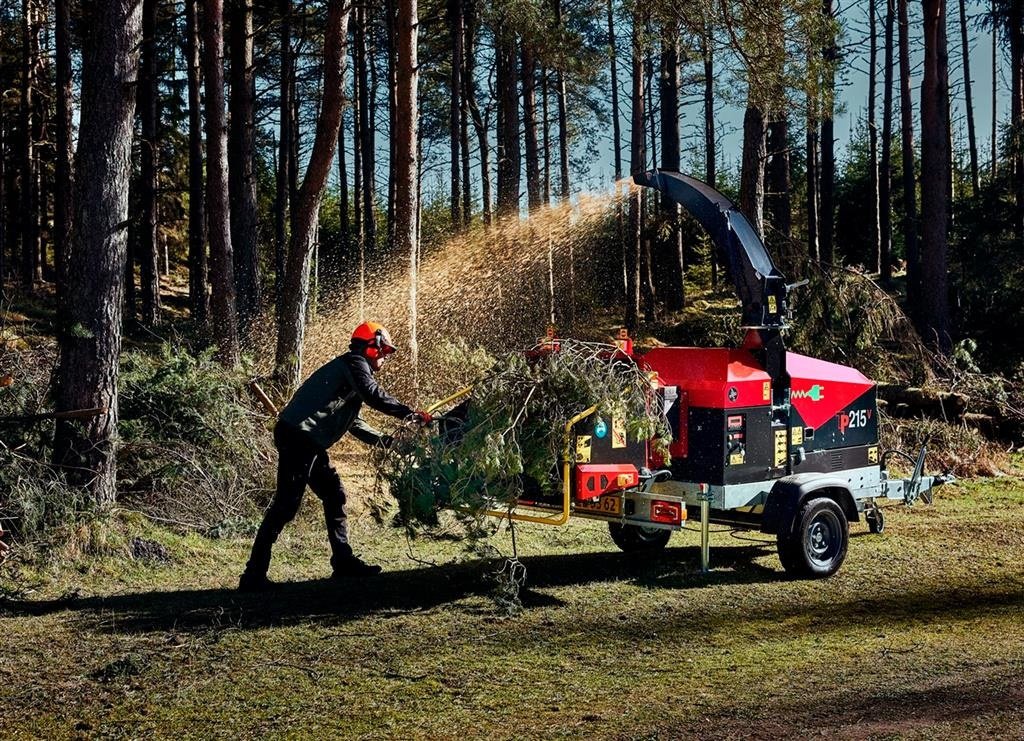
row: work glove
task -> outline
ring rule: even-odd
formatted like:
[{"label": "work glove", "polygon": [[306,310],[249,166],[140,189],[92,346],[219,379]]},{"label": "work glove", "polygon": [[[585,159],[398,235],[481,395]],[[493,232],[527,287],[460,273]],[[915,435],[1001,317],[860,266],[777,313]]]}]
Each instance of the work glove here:
[{"label": "work glove", "polygon": [[429,412],[420,410],[415,412],[415,417],[418,422],[421,426],[426,426],[432,423],[433,417]]}]

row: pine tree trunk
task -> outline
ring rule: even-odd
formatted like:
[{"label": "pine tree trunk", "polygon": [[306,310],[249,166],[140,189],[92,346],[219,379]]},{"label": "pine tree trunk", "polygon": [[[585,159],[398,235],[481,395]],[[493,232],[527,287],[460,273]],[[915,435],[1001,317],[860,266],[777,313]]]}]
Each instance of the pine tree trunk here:
[{"label": "pine tree trunk", "polygon": [[921,155],[922,163],[921,202],[922,228],[921,281],[928,289],[921,293],[921,333],[923,338],[944,355],[952,350],[948,276],[948,234],[951,214],[950,207],[951,158],[947,36],[945,0],[923,0],[924,29],[924,73],[921,90]]},{"label": "pine tree trunk", "polygon": [[550,205],[551,199],[551,145],[549,103],[549,71],[543,66],[541,72],[542,128],[542,143],[543,157],[542,180],[542,200],[545,205]]},{"label": "pine tree trunk", "polygon": [[[645,134],[645,81],[643,36],[645,22],[641,10],[637,8],[633,12],[632,45],[631,59],[632,87],[631,93],[630,174],[634,175],[644,172],[646,167]],[[634,188],[630,198],[629,212],[630,242],[626,252],[626,290],[625,325],[633,333],[638,328],[640,309],[640,295],[643,188]]]},{"label": "pine tree trunk", "polygon": [[39,197],[37,186],[36,158],[34,134],[36,127],[34,99],[38,58],[38,39],[39,27],[36,0],[23,0],[22,74],[21,87],[21,133],[22,139],[19,219],[22,225],[21,283],[28,290],[41,279],[40,240],[37,217]]},{"label": "pine tree trunk", "polygon": [[340,269],[343,261],[348,259],[351,243],[349,188],[345,123],[345,111],[343,111],[339,129],[337,158],[339,175],[339,207],[340,241],[337,257],[337,264],[333,265],[335,278],[340,277]]},{"label": "pine tree trunk", "polygon": [[450,209],[452,225],[457,230],[462,227],[461,180],[461,140],[460,117],[462,109],[462,87],[461,73],[465,54],[463,42],[464,35],[462,7],[462,0],[448,0],[448,17],[451,40],[450,106],[449,110],[450,120],[450,147],[451,161],[450,166],[451,200]]},{"label": "pine tree trunk", "polygon": [[536,64],[533,52],[529,45],[524,41],[521,54],[521,75],[523,106],[523,119],[528,206],[531,211],[542,205],[541,192],[540,158],[537,125],[536,104]]},{"label": "pine tree trunk", "polygon": [[[418,354],[417,329],[418,234],[416,217],[419,207],[418,158],[417,151],[419,126],[418,117],[418,63],[417,59],[418,13],[417,0],[399,0],[398,14],[396,140],[397,165],[396,170],[396,246],[400,254],[409,255],[409,300],[410,322],[409,348],[413,370],[413,392],[415,396],[418,378],[416,374]],[[458,176],[457,150],[453,154],[453,172]],[[457,193],[453,193],[453,214],[458,211]],[[452,112],[453,122],[457,126],[457,111],[453,104]],[[453,92],[457,101],[459,87],[453,80]]]},{"label": "pine tree trunk", "polygon": [[128,218],[128,189],[141,27],[141,5],[133,0],[98,0],[85,8],[83,30],[81,106],[74,203],[74,244],[68,256],[68,275],[65,326],[72,329],[59,336],[60,359],[56,372],[56,408],[60,411],[103,407],[103,413],[81,421],[61,420],[57,425],[54,448],[55,459],[71,483],[86,487],[97,505],[108,508],[116,499],[116,449],[118,410],[117,388],[121,338],[123,277],[126,259],[126,222]]},{"label": "pine tree trunk", "polygon": [[186,55],[188,98],[189,166],[188,260],[189,272],[189,305],[192,319],[201,334],[205,335],[209,318],[208,269],[206,248],[205,199],[203,159],[201,88],[198,19],[198,0],[185,0],[186,22]]},{"label": "pine tree trunk", "polygon": [[779,112],[768,125],[766,151],[769,158],[766,167],[766,187],[765,202],[773,232],[773,241],[784,275],[795,276],[799,271],[799,261],[792,248],[792,227],[791,170],[789,146],[789,120],[786,112]]},{"label": "pine tree trunk", "polygon": [[[834,37],[830,35],[829,41],[822,50],[822,58],[824,69],[821,98],[820,170],[819,179],[820,208],[818,221],[820,261],[827,267],[833,264],[836,259],[834,252],[834,227],[835,211],[834,207],[835,165],[834,119],[835,99],[835,69],[838,53]],[[822,0],[822,11],[826,21],[830,23],[834,21],[834,11],[833,0]]]},{"label": "pine tree trunk", "polygon": [[463,55],[459,61],[463,68],[461,76],[459,123],[462,172],[462,207],[463,211],[462,222],[465,227],[469,227],[472,222],[472,191],[469,128],[469,106],[466,81],[467,72],[465,54],[465,20],[463,14],[462,21]]},{"label": "pine tree trunk", "polygon": [[882,145],[879,182],[880,230],[880,246],[879,264],[881,281],[888,285],[892,279],[892,247],[891,194],[892,172],[891,162],[892,138],[893,76],[895,0],[886,0],[884,72]]},{"label": "pine tree trunk", "polygon": [[261,304],[258,244],[257,195],[255,165],[255,89],[253,67],[253,0],[230,0],[230,32],[231,82],[229,147],[229,176],[232,241],[237,292],[237,309],[242,332],[247,334],[251,324],[258,316]]},{"label": "pine tree trunk", "polygon": [[158,0],[143,0],[143,36],[141,56],[140,83],[138,89],[138,110],[141,121],[140,217],[138,257],[140,268],[141,320],[144,325],[151,327],[160,325],[159,251],[157,212],[158,177],[157,173],[160,142],[158,136],[159,114],[159,91],[156,28],[159,5]]},{"label": "pine tree trunk", "polygon": [[292,0],[279,0],[280,28],[280,68],[279,91],[279,134],[276,178],[275,215],[275,297],[278,322],[282,319],[284,308],[284,286],[287,268],[286,257],[290,209],[289,174],[291,168],[292,116],[291,86],[292,72]]},{"label": "pine tree trunk", "polygon": [[206,110],[205,118],[207,157],[206,209],[209,233],[209,276],[212,289],[211,304],[212,334],[218,349],[218,358],[226,367],[236,367],[239,361],[239,349],[231,236],[225,110],[223,58],[223,0],[204,0],[203,35],[203,58]]},{"label": "pine tree trunk", "polygon": [[[54,247],[57,272],[58,295],[63,296],[67,276],[66,261],[69,249],[72,218],[72,63],[69,14],[70,0],[55,0],[56,98],[56,150],[54,200]],[[5,248],[0,234],[0,253]],[[6,157],[0,146],[0,157]],[[0,204],[3,198],[0,185]]]},{"label": "pine tree trunk", "polygon": [[622,164],[620,115],[617,64],[617,55],[614,12],[614,0],[607,0],[608,49],[610,64],[613,147],[614,176],[616,181],[622,180],[623,175]]},{"label": "pine tree trunk", "polygon": [[868,102],[869,163],[871,181],[873,218],[872,229],[872,246],[867,265],[868,270],[880,273],[881,243],[881,211],[878,152],[878,137],[876,117],[876,79],[877,57],[877,26],[875,0],[870,0],[868,9],[869,13],[869,32],[870,40]]},{"label": "pine tree trunk", "polygon": [[904,213],[903,224],[903,233],[907,266],[907,294],[909,314],[915,318],[920,294],[919,279],[919,259],[917,235],[917,211],[915,185],[914,136],[910,78],[911,73],[909,47],[909,28],[907,6],[908,0],[898,0],[899,48],[901,123],[902,180]]},{"label": "pine tree trunk", "polygon": [[285,285],[285,309],[278,331],[275,377],[284,389],[290,391],[296,389],[302,373],[302,357],[309,289],[311,256],[316,238],[319,209],[338,139],[344,101],[344,68],[346,57],[347,28],[350,4],[342,0],[330,0],[324,35],[323,65],[324,69],[324,92],[312,150],[296,203],[288,252]]},{"label": "pine tree trunk", "polygon": [[359,76],[359,93],[360,139],[362,174],[362,191],[363,241],[367,252],[373,252],[376,247],[375,182],[375,139],[371,109],[371,91],[368,53],[370,42],[367,38],[369,27],[366,7],[361,7],[358,14],[355,39],[358,48],[357,52],[358,68],[355,73]]},{"label": "pine tree trunk", "polygon": [[1010,149],[1014,187],[1016,196],[1016,212],[1014,227],[1018,240],[1024,239],[1024,6],[1020,0],[1015,0],[1010,3],[1009,19],[1011,82],[1011,92]]},{"label": "pine tree trunk", "polygon": [[[991,94],[991,176],[994,180],[998,173],[998,94],[999,68],[998,23],[992,23],[992,48],[991,77],[992,81]],[[994,15],[996,11],[997,0],[991,0],[990,12]]]},{"label": "pine tree trunk", "polygon": [[[560,195],[563,200],[568,200],[570,193],[569,162],[569,141],[567,104],[567,92],[564,71],[561,64],[556,69],[556,90],[559,126]],[[556,29],[561,30],[563,26],[563,12],[561,0],[553,0],[555,15]]]},{"label": "pine tree trunk", "polygon": [[492,195],[490,169],[490,148],[487,125],[480,111],[476,94],[476,44],[477,18],[474,3],[469,3],[466,7],[466,96],[471,118],[478,141],[478,147],[480,156],[482,213],[485,226],[490,226],[492,215]]},{"label": "pine tree trunk", "polygon": [[740,208],[760,237],[764,239],[764,220],[763,216],[764,196],[764,177],[767,152],[766,147],[766,128],[764,112],[749,99],[743,122],[743,137],[740,192]]},{"label": "pine tree trunk", "polygon": [[[666,25],[662,30],[662,46],[660,64],[660,84],[659,88],[662,147],[661,152],[661,169],[678,173],[681,166],[679,106],[679,29],[674,25]],[[666,262],[668,279],[665,294],[666,307],[675,312],[685,307],[685,263],[678,205],[667,198],[661,198],[660,207],[668,228],[662,247]]]},{"label": "pine tree trunk", "polygon": [[519,208],[520,176],[521,164],[519,130],[519,104],[517,88],[517,54],[515,38],[508,32],[499,32],[497,45],[496,82],[498,101],[497,133],[496,138],[498,156],[497,181],[497,210],[499,215],[504,217],[517,215]]},{"label": "pine tree trunk", "polygon": [[714,59],[713,48],[709,40],[712,32],[709,27],[702,41],[702,54],[704,69],[704,91],[703,106],[705,150],[705,179],[708,185],[715,189],[717,178],[717,148],[715,124],[714,67]]},{"label": "pine tree trunk", "polygon": [[964,83],[965,109],[968,133],[970,162],[973,190],[973,194],[977,195],[980,189],[980,175],[974,113],[972,95],[972,83],[970,69],[970,49],[965,0],[959,0],[959,16],[961,36]]},{"label": "pine tree trunk", "polygon": [[386,34],[388,69],[388,98],[390,130],[388,138],[389,152],[389,164],[388,193],[386,214],[387,232],[386,243],[389,251],[393,250],[396,243],[396,228],[395,195],[396,176],[395,169],[397,161],[396,138],[393,134],[397,108],[397,15],[396,0],[386,0],[385,7],[387,15],[385,26]]}]

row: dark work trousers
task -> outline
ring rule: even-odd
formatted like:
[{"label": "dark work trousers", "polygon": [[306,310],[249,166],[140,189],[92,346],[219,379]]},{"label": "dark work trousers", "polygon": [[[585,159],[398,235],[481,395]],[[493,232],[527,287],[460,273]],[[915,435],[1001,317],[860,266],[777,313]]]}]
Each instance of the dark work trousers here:
[{"label": "dark work trousers", "polygon": [[317,446],[299,430],[279,422],[274,429],[274,441],[279,454],[276,492],[257,533],[246,569],[247,573],[265,575],[269,567],[272,547],[286,524],[293,520],[298,512],[307,484],[323,504],[328,537],[332,553],[331,565],[336,568],[353,553],[348,541],[347,518],[344,507],[346,500],[345,489],[337,473],[330,463],[327,452]]}]

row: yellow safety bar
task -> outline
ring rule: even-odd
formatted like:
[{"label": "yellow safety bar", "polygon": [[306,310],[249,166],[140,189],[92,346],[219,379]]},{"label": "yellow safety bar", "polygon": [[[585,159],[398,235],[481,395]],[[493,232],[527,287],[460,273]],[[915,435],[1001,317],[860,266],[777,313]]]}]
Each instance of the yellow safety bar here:
[{"label": "yellow safety bar", "polygon": [[472,387],[466,387],[459,390],[447,397],[439,401],[428,407],[426,411],[431,414],[432,414],[440,408],[461,398],[467,395],[472,391]]},{"label": "yellow safety bar", "polygon": [[[513,509],[505,510],[488,510],[483,513],[488,516],[507,518],[511,520],[558,526],[566,524],[570,518],[571,508],[571,468],[576,459],[572,444],[572,429],[579,421],[596,412],[598,406],[594,405],[573,417],[565,425],[563,457],[563,489],[562,508],[560,514],[549,516],[532,515],[516,513]],[[438,409],[469,394],[473,388],[467,387],[460,390],[428,407],[427,411],[432,414]]]},{"label": "yellow safety bar", "polygon": [[486,515],[498,517],[506,517],[511,520],[558,526],[566,524],[570,516],[571,494],[571,468],[576,458],[571,444],[572,438],[572,428],[580,421],[593,413],[598,409],[595,405],[571,418],[565,425],[565,444],[563,452],[563,491],[562,510],[558,516],[542,516],[522,514],[517,513],[512,510],[490,510],[485,512]]}]

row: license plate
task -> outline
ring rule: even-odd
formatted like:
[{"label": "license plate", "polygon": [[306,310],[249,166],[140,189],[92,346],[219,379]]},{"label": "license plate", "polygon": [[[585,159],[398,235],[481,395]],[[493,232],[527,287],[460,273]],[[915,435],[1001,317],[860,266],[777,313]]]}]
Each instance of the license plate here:
[{"label": "license plate", "polygon": [[576,510],[581,511],[610,515],[622,515],[622,496],[607,495],[602,496],[598,499],[579,501],[576,504]]}]

